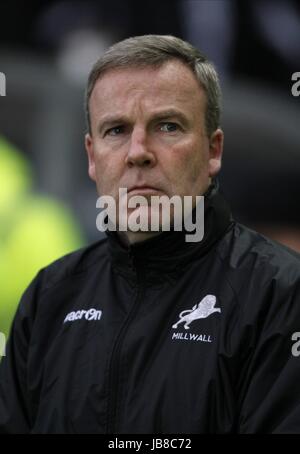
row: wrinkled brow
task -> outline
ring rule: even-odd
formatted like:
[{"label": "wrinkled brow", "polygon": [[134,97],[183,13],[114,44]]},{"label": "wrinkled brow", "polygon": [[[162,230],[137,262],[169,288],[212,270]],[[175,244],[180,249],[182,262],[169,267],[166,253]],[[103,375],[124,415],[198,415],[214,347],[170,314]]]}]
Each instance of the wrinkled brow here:
[{"label": "wrinkled brow", "polygon": [[[176,109],[166,109],[168,110],[163,110],[153,113],[149,118],[149,122],[161,121],[173,118],[174,119],[178,119],[184,125],[188,124],[188,119],[185,114],[180,111]],[[106,115],[99,121],[98,130],[101,133],[107,128],[111,127],[115,125],[119,125],[131,123],[130,118],[125,115],[111,114]]]}]

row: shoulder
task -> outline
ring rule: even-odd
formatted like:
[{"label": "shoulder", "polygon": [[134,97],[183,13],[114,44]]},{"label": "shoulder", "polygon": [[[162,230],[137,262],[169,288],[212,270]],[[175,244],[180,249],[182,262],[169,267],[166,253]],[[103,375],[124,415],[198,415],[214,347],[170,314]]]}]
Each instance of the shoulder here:
[{"label": "shoulder", "polygon": [[233,228],[225,237],[218,249],[218,254],[220,258],[227,266],[229,271],[251,272],[252,276],[258,274],[262,277],[262,272],[270,278],[273,276],[300,279],[300,254],[290,249],[239,223],[235,223]]},{"label": "shoulder", "polygon": [[106,266],[107,260],[107,239],[101,239],[100,241],[70,253],[56,260],[48,266],[41,269],[24,292],[18,306],[14,319],[11,332],[11,336],[19,338],[23,336],[28,343],[35,328],[40,338],[45,333],[49,336],[51,325],[56,326],[56,321],[58,316],[64,317],[69,305],[73,305],[74,299],[82,298],[85,302],[85,298],[80,294],[89,283],[91,279],[99,280],[99,272],[101,275],[101,267]]},{"label": "shoulder", "polygon": [[232,328],[233,337],[240,346],[246,351],[255,349],[257,345],[264,345],[276,338],[280,346],[288,352],[291,346],[291,337],[294,333],[299,331],[300,303],[300,257],[297,253],[240,224],[235,224],[233,228],[227,233],[219,245],[217,254],[222,273],[222,277],[230,287],[232,292],[232,310],[228,311],[230,317],[226,319]]},{"label": "shoulder", "polygon": [[53,287],[66,279],[73,278],[88,272],[92,268],[100,265],[103,260],[105,261],[107,257],[107,239],[105,238],[90,245],[63,256],[41,270],[35,279],[40,282],[41,291],[45,291]]},{"label": "shoulder", "polygon": [[235,224],[231,230],[227,233],[217,248],[217,257],[220,263],[224,278],[230,286],[235,296],[235,300],[241,314],[250,314],[254,317],[259,313],[270,310],[282,312],[284,307],[291,309],[294,314],[300,311],[300,258],[299,254],[240,224]]}]

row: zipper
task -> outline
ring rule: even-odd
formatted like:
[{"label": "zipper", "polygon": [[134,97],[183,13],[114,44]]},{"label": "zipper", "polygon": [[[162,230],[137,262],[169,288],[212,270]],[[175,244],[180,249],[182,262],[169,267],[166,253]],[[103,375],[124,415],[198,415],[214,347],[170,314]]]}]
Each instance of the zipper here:
[{"label": "zipper", "polygon": [[139,270],[135,258],[130,251],[129,255],[133,264],[133,268],[136,272],[137,278],[137,294],[132,308],[120,331],[113,350],[110,363],[109,390],[107,420],[107,425],[106,434],[112,434],[116,433],[117,417],[117,411],[119,395],[119,377],[121,357],[121,353],[124,340],[130,324],[134,318],[137,312],[144,292],[144,288],[142,285],[142,274]]}]

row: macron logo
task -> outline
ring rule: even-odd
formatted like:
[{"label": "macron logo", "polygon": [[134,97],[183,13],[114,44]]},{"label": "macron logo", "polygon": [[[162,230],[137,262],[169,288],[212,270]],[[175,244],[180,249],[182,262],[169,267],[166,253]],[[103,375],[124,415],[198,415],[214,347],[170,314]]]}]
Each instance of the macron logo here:
[{"label": "macron logo", "polygon": [[88,321],[93,321],[100,320],[102,315],[102,311],[92,308],[88,310],[81,310],[70,312],[65,318],[64,323],[69,322],[71,322],[79,320],[84,319]]}]

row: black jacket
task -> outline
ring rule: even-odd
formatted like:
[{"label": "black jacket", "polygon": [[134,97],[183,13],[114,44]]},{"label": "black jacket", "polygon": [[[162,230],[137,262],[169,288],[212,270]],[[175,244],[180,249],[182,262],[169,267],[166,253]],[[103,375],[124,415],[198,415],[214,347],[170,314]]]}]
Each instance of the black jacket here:
[{"label": "black jacket", "polygon": [[232,221],[229,210],[220,194],[213,188],[205,199],[205,237],[200,243],[185,243],[184,232],[165,232],[154,238],[127,248],[120,243],[115,233],[89,247],[64,257],[41,271],[24,294],[14,321],[6,355],[0,365],[0,432],[67,433],[256,433],[261,432],[300,433],[300,359],[293,335],[300,331],[300,258],[262,236]]}]

